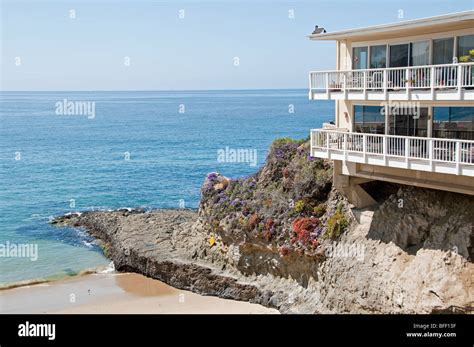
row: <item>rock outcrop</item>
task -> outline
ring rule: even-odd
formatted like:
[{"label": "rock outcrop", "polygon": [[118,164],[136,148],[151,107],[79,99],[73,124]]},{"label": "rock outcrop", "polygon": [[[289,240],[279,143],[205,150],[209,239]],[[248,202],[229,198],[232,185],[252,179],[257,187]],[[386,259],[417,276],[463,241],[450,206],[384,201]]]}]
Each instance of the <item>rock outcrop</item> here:
[{"label": "rock outcrop", "polygon": [[377,198],[381,202],[372,209],[358,210],[353,208],[339,192],[332,188],[332,168],[331,163],[309,157],[309,142],[280,139],[272,145],[265,166],[256,174],[246,178],[230,179],[217,173],[210,173],[203,184],[199,211],[177,210],[92,212],[58,218],[55,223],[83,227],[103,242],[105,252],[113,261],[118,271],[134,271],[158,279],[178,288],[191,290],[197,293],[253,302],[276,308],[285,313],[420,313],[443,312],[454,306],[465,312],[471,310],[474,301],[473,234],[474,198],[464,195],[396,185],[385,195],[379,188]]},{"label": "rock outcrop", "polygon": [[160,280],[177,288],[189,290],[200,294],[217,296],[230,299],[256,302],[261,294],[257,287],[250,283],[238,282],[237,278],[218,269],[209,264],[201,264],[196,260],[195,245],[197,235],[192,230],[197,218],[197,212],[189,209],[175,210],[171,208],[151,211],[136,210],[100,211],[86,212],[79,214],[72,214],[54,219],[53,224],[86,228],[90,234],[98,239],[106,256],[113,260],[116,270],[121,271],[136,272]]}]

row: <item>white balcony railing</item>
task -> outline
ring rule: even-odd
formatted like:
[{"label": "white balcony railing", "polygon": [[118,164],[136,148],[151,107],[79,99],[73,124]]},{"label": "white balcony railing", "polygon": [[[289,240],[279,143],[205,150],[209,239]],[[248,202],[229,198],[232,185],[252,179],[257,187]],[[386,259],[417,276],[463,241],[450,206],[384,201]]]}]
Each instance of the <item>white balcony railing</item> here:
[{"label": "white balcony railing", "polygon": [[436,91],[459,91],[459,98],[462,98],[462,90],[467,88],[474,87],[474,63],[458,63],[456,64],[432,65],[408,67],[352,70],[342,71],[316,71],[310,72],[310,87],[311,95],[321,94],[329,99],[329,95],[334,92],[344,92],[347,98],[347,92],[377,92],[381,93],[386,97],[388,93],[404,91],[408,93],[412,91],[430,91],[432,97]]},{"label": "white balcony railing", "polygon": [[474,141],[466,140],[431,138],[358,133],[345,132],[321,129],[311,130],[311,154],[316,157],[360,163],[435,172],[470,176],[474,176]]}]

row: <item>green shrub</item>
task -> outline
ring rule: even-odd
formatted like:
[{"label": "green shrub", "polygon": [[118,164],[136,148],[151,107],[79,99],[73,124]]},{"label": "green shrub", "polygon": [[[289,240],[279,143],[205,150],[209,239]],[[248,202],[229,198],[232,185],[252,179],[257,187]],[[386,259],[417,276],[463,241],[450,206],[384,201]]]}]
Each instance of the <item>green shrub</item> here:
[{"label": "green shrub", "polygon": [[305,204],[304,200],[299,200],[295,203],[294,210],[297,214],[302,213],[305,209]]},{"label": "green shrub", "polygon": [[314,217],[318,217],[318,218],[324,215],[326,211],[326,204],[324,203],[320,203],[320,204],[314,207],[313,210],[313,214],[316,216]]},{"label": "green shrub", "polygon": [[335,240],[339,238],[346,229],[348,227],[349,223],[342,211],[342,207],[338,206],[335,213],[327,220],[327,226],[326,237],[331,238],[329,239]]},{"label": "green shrub", "polygon": [[306,142],[308,140],[306,139],[300,139],[298,140],[287,137],[282,137],[284,138],[279,138],[274,140],[272,144],[273,146],[278,147],[285,144],[290,143],[294,143],[298,145],[300,145]]}]

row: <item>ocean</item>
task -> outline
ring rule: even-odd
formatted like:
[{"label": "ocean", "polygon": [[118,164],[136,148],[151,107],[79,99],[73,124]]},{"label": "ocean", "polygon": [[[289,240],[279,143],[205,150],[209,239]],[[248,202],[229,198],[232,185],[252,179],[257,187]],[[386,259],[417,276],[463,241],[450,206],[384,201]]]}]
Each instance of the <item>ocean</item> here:
[{"label": "ocean", "polygon": [[[110,264],[99,248],[83,230],[72,228],[56,228],[48,223],[50,218],[70,212],[127,207],[162,208],[195,208],[199,205],[200,187],[207,173],[217,171],[228,177],[237,177],[252,174],[264,163],[268,148],[273,140],[280,137],[305,138],[309,135],[309,129],[318,127],[334,118],[334,102],[309,102],[306,90],[241,90],[237,91],[167,91],[99,92],[1,92],[0,100],[0,286],[28,280],[61,278],[74,275],[83,270],[104,267]],[[25,245],[32,251],[19,257],[5,252]],[[87,107],[81,108],[79,101],[94,107],[93,115]],[[36,257],[32,256],[34,248],[37,252]]]}]

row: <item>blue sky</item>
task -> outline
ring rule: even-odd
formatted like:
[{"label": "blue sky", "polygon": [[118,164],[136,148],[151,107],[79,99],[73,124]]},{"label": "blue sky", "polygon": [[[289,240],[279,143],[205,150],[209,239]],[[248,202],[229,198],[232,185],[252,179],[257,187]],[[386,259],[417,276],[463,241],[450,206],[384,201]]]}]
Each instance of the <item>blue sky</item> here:
[{"label": "blue sky", "polygon": [[[1,25],[1,90],[156,90],[306,88],[309,70],[335,68],[335,45],[331,42],[312,42],[306,37],[317,23],[330,31],[399,21],[398,14],[402,9],[405,20],[473,9],[473,0],[378,0],[272,1],[268,0],[194,1],[109,1],[105,0],[83,1],[0,0],[2,12]],[[70,18],[70,9],[75,10],[76,19]],[[289,18],[289,10],[294,10],[294,19]],[[235,56],[239,59],[239,66],[234,65]],[[130,60],[130,66],[124,64],[127,56]],[[180,19],[179,14],[184,8],[184,18]]]}]

